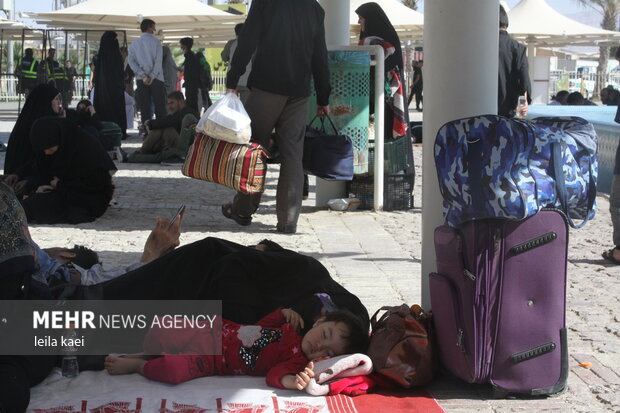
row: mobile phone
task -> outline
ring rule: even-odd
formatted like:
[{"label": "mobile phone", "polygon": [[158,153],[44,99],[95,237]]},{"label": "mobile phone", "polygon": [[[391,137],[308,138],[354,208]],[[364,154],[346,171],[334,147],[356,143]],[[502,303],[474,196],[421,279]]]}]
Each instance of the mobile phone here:
[{"label": "mobile phone", "polygon": [[174,216],[169,222],[168,230],[170,228],[181,214],[185,211],[186,207],[185,205],[181,205]]}]

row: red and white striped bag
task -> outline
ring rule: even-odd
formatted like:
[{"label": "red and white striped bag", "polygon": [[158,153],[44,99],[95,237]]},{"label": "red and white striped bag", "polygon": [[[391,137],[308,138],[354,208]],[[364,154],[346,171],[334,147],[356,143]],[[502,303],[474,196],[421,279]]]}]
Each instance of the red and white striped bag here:
[{"label": "red and white striped bag", "polygon": [[262,146],[256,143],[242,144],[236,144],[216,139],[200,133],[196,137],[194,142],[189,149],[182,170],[183,175],[193,178],[217,183],[248,194],[263,192],[266,172],[265,152]]}]

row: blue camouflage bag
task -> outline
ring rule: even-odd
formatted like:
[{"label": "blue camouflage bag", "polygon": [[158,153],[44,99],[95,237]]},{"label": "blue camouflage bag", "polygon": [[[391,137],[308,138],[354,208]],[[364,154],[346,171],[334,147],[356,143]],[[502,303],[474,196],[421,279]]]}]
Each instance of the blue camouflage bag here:
[{"label": "blue camouflage bag", "polygon": [[[448,225],[457,226],[463,222],[486,218],[524,219],[544,208],[552,207],[560,209],[566,214],[572,228],[580,228],[595,216],[596,185],[598,166],[596,157],[597,145],[596,134],[592,125],[582,118],[572,117],[538,118],[531,121],[511,119],[493,115],[483,115],[447,122],[438,132],[435,143],[434,152],[445,218]],[[583,220],[578,226],[572,219]]]}]

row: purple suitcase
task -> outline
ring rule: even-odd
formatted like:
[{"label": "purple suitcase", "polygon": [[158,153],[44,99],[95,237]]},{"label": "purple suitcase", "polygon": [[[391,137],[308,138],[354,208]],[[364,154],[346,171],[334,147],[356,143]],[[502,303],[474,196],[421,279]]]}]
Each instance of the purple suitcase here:
[{"label": "purple suitcase", "polygon": [[566,384],[568,369],[568,356],[565,323],[565,307],[568,237],[567,221],[563,214],[555,210],[544,210],[522,221],[491,219],[468,222],[457,228],[441,226],[435,230],[435,243],[437,262],[437,273],[430,274],[430,293],[440,358],[444,367],[457,376],[471,383],[490,383],[496,391],[496,396],[504,396],[508,393],[523,393],[533,395],[553,394],[562,391]]}]

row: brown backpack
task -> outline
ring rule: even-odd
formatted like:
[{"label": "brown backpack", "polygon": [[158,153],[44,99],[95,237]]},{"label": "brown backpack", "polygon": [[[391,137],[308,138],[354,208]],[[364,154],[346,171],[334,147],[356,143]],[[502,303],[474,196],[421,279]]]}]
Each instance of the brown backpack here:
[{"label": "brown backpack", "polygon": [[[433,377],[435,369],[435,359],[431,336],[429,329],[431,325],[431,315],[423,313],[420,307],[416,305],[411,308],[405,304],[396,307],[384,306],[375,313],[371,319],[372,331],[368,353],[373,363],[373,369],[375,373],[404,388],[410,388],[428,383]],[[377,320],[378,313],[385,310],[384,314]]]}]

